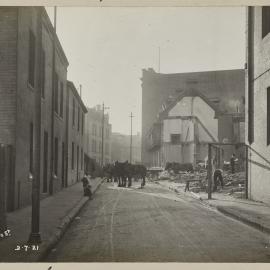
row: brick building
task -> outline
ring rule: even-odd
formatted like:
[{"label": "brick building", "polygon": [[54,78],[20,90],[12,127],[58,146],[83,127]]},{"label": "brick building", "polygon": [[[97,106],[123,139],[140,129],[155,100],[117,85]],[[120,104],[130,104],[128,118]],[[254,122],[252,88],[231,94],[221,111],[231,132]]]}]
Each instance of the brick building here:
[{"label": "brick building", "polygon": [[[0,137],[0,143],[11,145],[13,154],[12,161],[12,173],[7,185],[7,207],[9,211],[31,203],[33,178],[39,177],[41,198],[51,195],[73,182],[68,179],[67,146],[70,144],[68,140],[68,118],[67,73],[68,61],[44,7],[0,7]],[[73,90],[69,91],[74,94]]]},{"label": "brick building", "polygon": [[153,166],[153,156],[152,145],[149,149],[149,133],[153,127],[153,124],[159,119],[159,113],[163,111],[167,105],[177,98],[181,93],[196,90],[206,97],[209,101],[217,106],[222,115],[219,116],[223,124],[218,126],[218,141],[221,142],[225,140],[228,142],[234,142],[239,138],[235,138],[233,130],[234,121],[241,122],[241,128],[243,131],[244,121],[245,81],[245,74],[244,70],[233,70],[211,71],[173,74],[165,74],[157,73],[153,69],[143,70],[142,77],[142,162],[148,166]]},{"label": "brick building", "polygon": [[78,93],[73,83],[67,80],[67,107],[66,111],[67,117],[67,123],[68,146],[66,155],[67,159],[67,164],[66,168],[67,172],[68,185],[72,184],[80,180],[84,173],[84,151],[85,117],[87,110]]},{"label": "brick building", "polygon": [[[98,105],[93,108],[87,108],[88,111],[86,115],[85,122],[85,150],[87,157],[88,157],[96,161],[100,166],[102,162],[101,160],[102,158],[102,117],[103,113],[102,106]],[[111,163],[111,125],[109,122],[109,117],[108,113],[104,113],[104,127],[103,156],[103,165]]]},{"label": "brick building", "polygon": [[245,125],[248,131],[246,135],[246,142],[250,145],[249,156],[248,193],[250,198],[268,203],[270,203],[270,151],[270,81],[269,66],[270,44],[270,7],[247,7],[247,14],[248,18],[247,23],[247,61],[248,65],[246,95],[246,116],[248,120]]}]

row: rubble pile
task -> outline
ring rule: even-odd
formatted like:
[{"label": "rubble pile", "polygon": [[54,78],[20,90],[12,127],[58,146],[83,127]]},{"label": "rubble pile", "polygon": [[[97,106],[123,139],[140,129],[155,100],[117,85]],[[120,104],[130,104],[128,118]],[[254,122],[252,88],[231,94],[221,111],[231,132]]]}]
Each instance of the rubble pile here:
[{"label": "rubble pile", "polygon": [[[171,170],[160,173],[158,179],[161,180],[168,180],[172,181],[176,183],[181,183],[183,184],[189,181],[189,191],[196,192],[207,192],[208,185],[207,170],[205,169],[201,169],[193,172],[187,171],[181,171],[176,174]],[[224,186],[222,190],[219,183],[218,191],[227,194],[242,198],[244,196],[245,188],[245,184],[246,178],[245,171],[237,172],[233,174],[229,171],[223,171],[223,178]]]}]

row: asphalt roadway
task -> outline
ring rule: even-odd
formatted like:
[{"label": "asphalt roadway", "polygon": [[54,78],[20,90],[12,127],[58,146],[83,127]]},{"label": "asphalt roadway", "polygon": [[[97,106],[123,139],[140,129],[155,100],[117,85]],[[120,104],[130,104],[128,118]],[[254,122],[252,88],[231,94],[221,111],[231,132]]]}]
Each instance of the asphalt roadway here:
[{"label": "asphalt roadway", "polygon": [[240,222],[225,216],[215,210],[208,208],[193,198],[182,197],[153,183],[147,183],[144,189],[139,189],[139,183],[135,182],[133,188],[119,188],[111,183],[104,183],[96,193],[93,199],[86,204],[58,244],[51,252],[46,259],[47,262],[270,262],[270,236],[262,233]]}]

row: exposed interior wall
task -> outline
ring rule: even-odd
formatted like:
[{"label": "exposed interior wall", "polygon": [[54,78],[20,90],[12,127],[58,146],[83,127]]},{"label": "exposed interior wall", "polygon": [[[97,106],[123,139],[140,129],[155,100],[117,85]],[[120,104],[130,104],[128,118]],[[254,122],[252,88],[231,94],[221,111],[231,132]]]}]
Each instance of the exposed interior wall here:
[{"label": "exposed interior wall", "polygon": [[[229,112],[236,112],[236,102],[242,102],[244,96],[245,82],[245,74],[244,70],[230,70],[218,71],[196,72],[189,73],[167,74],[156,73],[153,69],[144,70],[142,76],[142,154],[142,162],[147,163],[150,159],[151,154],[147,150],[146,146],[147,142],[146,135],[152,125],[156,119],[157,115],[161,108],[163,103],[165,102],[170,95],[175,96],[179,95],[179,89],[188,89],[193,88],[199,91],[209,99],[213,98],[219,100],[220,109]],[[190,82],[194,82],[192,86]],[[229,102],[230,99],[234,102]]]},{"label": "exposed interior wall", "polygon": [[[218,140],[218,119],[214,118],[215,114],[214,110],[200,97],[184,97],[169,111],[168,116],[171,117],[178,117],[176,116],[188,117],[192,116],[197,117],[200,121],[198,122],[196,118],[190,119],[167,119],[163,120],[163,139],[165,155],[165,162],[193,163],[195,159],[198,160],[204,160],[207,152],[207,145],[199,144],[195,145],[195,124],[198,128],[196,130],[196,135],[197,143],[213,142],[213,139]],[[171,134],[180,134],[180,143],[183,145],[171,145]]]}]

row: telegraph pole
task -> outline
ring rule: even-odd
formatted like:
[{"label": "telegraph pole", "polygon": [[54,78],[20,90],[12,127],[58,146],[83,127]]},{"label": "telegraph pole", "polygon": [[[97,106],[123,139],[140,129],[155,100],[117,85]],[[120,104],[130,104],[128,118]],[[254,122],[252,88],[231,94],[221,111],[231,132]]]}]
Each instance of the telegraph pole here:
[{"label": "telegraph pole", "polygon": [[101,158],[101,165],[103,168],[104,153],[104,115],[105,109],[109,109],[109,107],[105,107],[104,104],[104,103],[103,101],[102,108],[102,143]]},{"label": "telegraph pole", "polygon": [[131,116],[129,116],[131,120],[131,125],[130,140],[130,163],[132,163],[132,118],[134,117],[132,113],[132,111],[130,115]]}]

